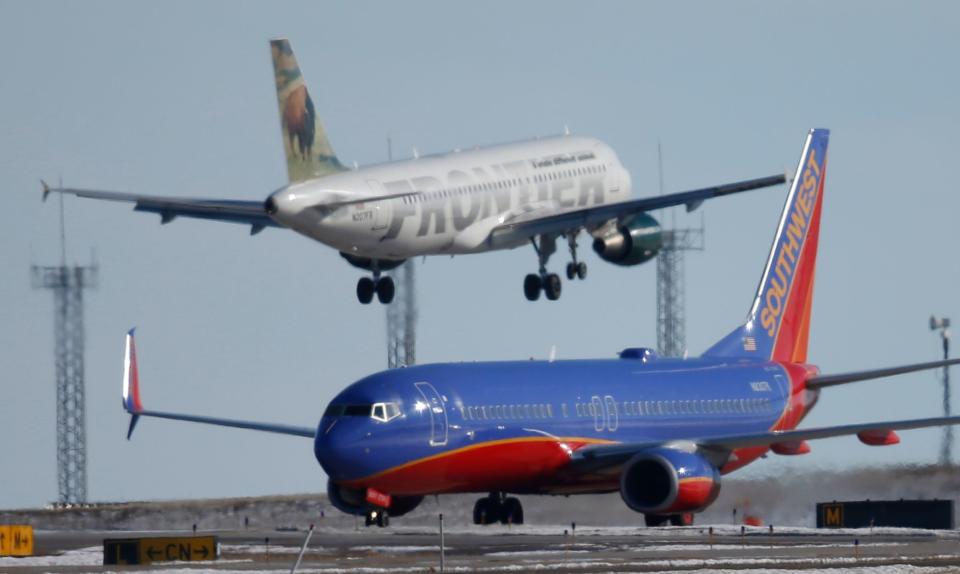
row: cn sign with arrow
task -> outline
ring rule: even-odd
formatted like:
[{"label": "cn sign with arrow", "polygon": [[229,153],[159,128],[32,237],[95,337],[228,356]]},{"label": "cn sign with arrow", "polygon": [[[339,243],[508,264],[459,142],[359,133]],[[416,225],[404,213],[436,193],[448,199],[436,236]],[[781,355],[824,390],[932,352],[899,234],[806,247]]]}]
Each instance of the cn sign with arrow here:
[{"label": "cn sign with arrow", "polygon": [[140,564],[147,564],[155,562],[216,560],[218,554],[216,538],[211,536],[203,537],[165,538],[145,538],[140,540]]}]

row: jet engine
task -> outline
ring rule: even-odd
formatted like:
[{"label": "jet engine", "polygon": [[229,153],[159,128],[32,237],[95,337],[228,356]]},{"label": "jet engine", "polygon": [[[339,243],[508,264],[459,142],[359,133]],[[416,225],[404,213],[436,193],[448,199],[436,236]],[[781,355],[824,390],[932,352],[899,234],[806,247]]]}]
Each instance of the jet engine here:
[{"label": "jet engine", "polygon": [[[329,500],[334,507],[347,514],[358,515],[364,515],[371,506],[367,503],[364,489],[352,489],[337,485],[332,481],[328,481],[327,491]],[[398,517],[408,513],[415,509],[423,500],[423,496],[392,496],[388,512],[391,517]]]},{"label": "jet engine", "polygon": [[671,514],[700,511],[708,506],[716,499],[720,489],[720,477],[718,469],[700,455],[668,448],[657,448],[639,453],[626,463],[621,473],[620,490],[622,498],[631,509],[646,514]]},{"label": "jet engine", "polygon": [[658,221],[646,213],[639,213],[629,218],[619,225],[594,238],[593,250],[604,260],[622,266],[631,266],[643,263],[654,257],[662,246],[662,233]]}]

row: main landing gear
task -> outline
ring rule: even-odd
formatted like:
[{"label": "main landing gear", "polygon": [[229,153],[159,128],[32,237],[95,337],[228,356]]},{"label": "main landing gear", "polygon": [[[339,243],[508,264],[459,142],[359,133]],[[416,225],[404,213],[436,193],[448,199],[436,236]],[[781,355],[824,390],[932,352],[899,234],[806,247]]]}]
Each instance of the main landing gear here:
[{"label": "main landing gear", "polygon": [[389,526],[389,514],[387,510],[378,508],[367,511],[365,518],[365,526],[368,527],[375,525],[382,528]]},{"label": "main landing gear", "polygon": [[647,514],[643,516],[647,527],[674,526],[692,526],[694,522],[694,514],[689,512],[680,514],[666,515]]},{"label": "main landing gear", "polygon": [[[538,274],[528,274],[524,281],[524,294],[529,301],[537,301],[542,290],[548,300],[556,300],[560,297],[562,286],[560,278],[557,274],[547,273],[546,266],[550,256],[556,251],[556,236],[541,235],[537,238],[531,238],[530,240],[538,256],[539,270]],[[587,263],[578,260],[576,238],[579,231],[573,231],[566,234],[572,261],[566,265],[566,275],[569,281],[578,278],[582,280],[587,276]]]},{"label": "main landing gear", "polygon": [[518,499],[513,497],[508,497],[503,493],[493,492],[487,497],[479,499],[475,504],[473,512],[473,523],[479,525],[487,525],[499,522],[503,524],[523,524],[524,520],[522,505]]},{"label": "main landing gear", "polygon": [[381,277],[381,272],[378,270],[374,270],[373,277],[364,277],[359,280],[357,284],[357,296],[359,301],[363,304],[369,304],[372,300],[375,293],[380,302],[384,304],[388,304],[392,302],[395,294],[395,285],[393,279],[389,276]]}]

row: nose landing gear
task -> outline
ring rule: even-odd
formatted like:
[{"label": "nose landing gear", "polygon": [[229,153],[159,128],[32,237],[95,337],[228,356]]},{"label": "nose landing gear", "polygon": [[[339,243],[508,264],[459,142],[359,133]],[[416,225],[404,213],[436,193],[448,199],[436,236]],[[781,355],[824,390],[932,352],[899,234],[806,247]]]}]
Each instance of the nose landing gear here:
[{"label": "nose landing gear", "polygon": [[558,300],[562,289],[562,285],[559,275],[547,273],[546,266],[550,256],[556,249],[556,238],[552,236],[541,235],[538,244],[535,238],[531,238],[530,240],[538,256],[539,270],[538,274],[528,274],[524,280],[524,293],[526,298],[531,301],[538,300],[542,290],[548,300]]},{"label": "nose landing gear", "polygon": [[523,508],[519,500],[513,497],[506,497],[504,493],[493,492],[488,497],[479,499],[475,504],[473,514],[473,523],[479,525],[487,525],[499,522],[503,524],[524,524]]},{"label": "nose landing gear", "polygon": [[568,245],[570,252],[572,261],[567,264],[566,269],[566,273],[568,280],[572,280],[578,278],[582,280],[586,278],[587,274],[587,266],[585,262],[578,262],[577,253],[577,243],[576,239],[577,233],[573,232],[567,234]]},{"label": "nose landing gear", "polygon": [[368,527],[375,525],[382,528],[389,526],[389,513],[384,509],[375,509],[367,511],[365,518],[365,526]]}]

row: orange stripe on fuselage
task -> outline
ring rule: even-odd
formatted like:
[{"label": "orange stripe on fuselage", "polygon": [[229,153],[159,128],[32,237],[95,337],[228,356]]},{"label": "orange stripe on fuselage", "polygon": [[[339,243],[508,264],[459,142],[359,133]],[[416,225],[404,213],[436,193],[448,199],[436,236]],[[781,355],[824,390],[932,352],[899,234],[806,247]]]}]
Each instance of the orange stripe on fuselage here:
[{"label": "orange stripe on fuselage", "polygon": [[570,461],[570,453],[588,444],[610,444],[616,441],[581,437],[520,437],[489,441],[435,454],[400,465],[363,478],[340,482],[350,488],[373,488],[396,495],[417,495],[425,493],[508,490],[517,490],[529,484],[531,488],[547,480]]}]

